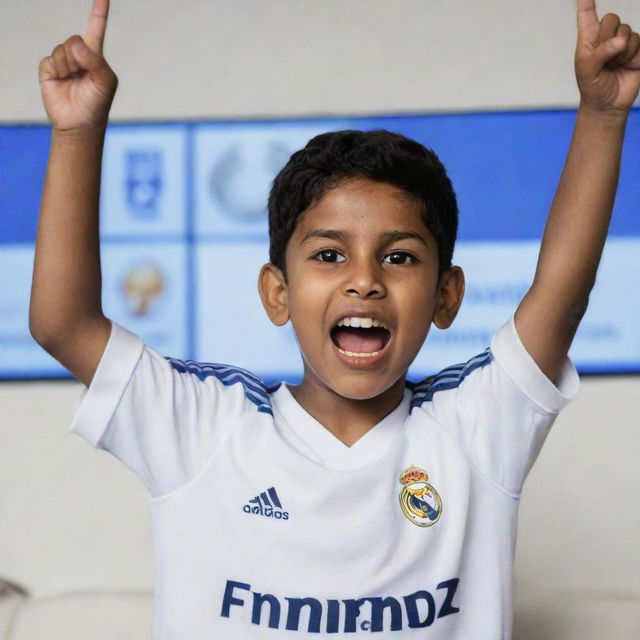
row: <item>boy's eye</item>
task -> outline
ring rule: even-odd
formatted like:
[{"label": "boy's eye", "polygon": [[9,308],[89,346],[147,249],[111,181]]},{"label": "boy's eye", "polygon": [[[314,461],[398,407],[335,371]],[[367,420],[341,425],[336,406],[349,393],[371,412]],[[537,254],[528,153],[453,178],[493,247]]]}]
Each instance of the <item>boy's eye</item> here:
[{"label": "boy's eye", "polygon": [[346,258],[334,250],[330,249],[328,250],[323,250],[318,253],[313,257],[316,259],[325,262],[343,262]]},{"label": "boy's eye", "polygon": [[[388,254],[385,257],[383,261],[388,262],[399,265],[404,264],[411,264],[417,262],[414,256],[408,253],[400,251],[395,251]],[[409,259],[409,261],[406,260]]]}]

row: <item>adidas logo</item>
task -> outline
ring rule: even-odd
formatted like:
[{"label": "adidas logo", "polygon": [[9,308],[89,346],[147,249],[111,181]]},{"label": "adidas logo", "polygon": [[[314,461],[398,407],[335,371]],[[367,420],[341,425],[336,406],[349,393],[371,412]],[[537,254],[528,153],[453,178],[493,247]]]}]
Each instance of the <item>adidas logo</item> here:
[{"label": "adidas logo", "polygon": [[272,487],[267,490],[252,498],[248,503],[243,506],[243,512],[250,513],[273,518],[285,520],[289,520],[289,513],[283,509],[275,488]]}]

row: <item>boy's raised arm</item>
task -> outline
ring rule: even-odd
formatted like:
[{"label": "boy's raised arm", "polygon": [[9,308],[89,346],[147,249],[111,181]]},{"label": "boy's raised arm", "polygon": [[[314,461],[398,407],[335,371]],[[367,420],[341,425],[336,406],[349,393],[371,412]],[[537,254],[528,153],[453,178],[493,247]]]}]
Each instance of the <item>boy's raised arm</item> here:
[{"label": "boy's raised arm", "polygon": [[73,36],[53,49],[52,54],[40,61],[39,76],[44,105],[52,125],[52,138],[38,225],[29,318],[30,331],[35,340],[86,385],[90,384],[110,334],[110,322],[103,314],[101,304],[101,278],[99,240],[99,195],[102,151],[109,110],[117,85],[117,78],[103,57],[102,51],[109,6],[108,0],[95,0],[85,37]]},{"label": "boy's raised arm", "polygon": [[581,99],[570,149],[546,225],[534,281],[518,308],[515,317],[516,328],[525,347],[548,378],[556,381],[580,321],[586,309],[607,234],[617,187],[622,146],[628,113],[640,89],[640,36],[614,14],[606,14],[600,22],[596,13],[595,0],[577,0],[578,38],[575,60],[576,73]]}]

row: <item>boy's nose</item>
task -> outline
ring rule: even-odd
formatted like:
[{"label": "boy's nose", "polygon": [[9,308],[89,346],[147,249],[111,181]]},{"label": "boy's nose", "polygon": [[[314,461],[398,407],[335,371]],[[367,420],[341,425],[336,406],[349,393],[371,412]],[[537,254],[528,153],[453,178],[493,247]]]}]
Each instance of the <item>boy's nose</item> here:
[{"label": "boy's nose", "polygon": [[365,298],[376,298],[383,297],[386,293],[385,288],[383,284],[376,268],[371,266],[361,265],[352,269],[345,283],[345,294]]},{"label": "boy's nose", "polygon": [[[369,298],[374,298],[381,297],[379,289],[371,289],[367,291],[367,287],[362,287],[358,289],[353,288],[347,289],[347,294],[360,297]],[[362,292],[365,291],[364,295]]]}]

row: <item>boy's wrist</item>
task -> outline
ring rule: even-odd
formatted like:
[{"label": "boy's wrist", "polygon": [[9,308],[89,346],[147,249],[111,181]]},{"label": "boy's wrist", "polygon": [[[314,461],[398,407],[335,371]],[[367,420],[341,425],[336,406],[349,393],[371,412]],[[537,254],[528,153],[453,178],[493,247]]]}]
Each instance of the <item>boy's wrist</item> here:
[{"label": "boy's wrist", "polygon": [[88,142],[93,142],[100,141],[104,138],[106,130],[106,123],[102,124],[92,125],[73,129],[58,129],[52,126],[52,137],[54,141],[63,143],[76,144],[82,144]]},{"label": "boy's wrist", "polygon": [[587,119],[595,124],[614,127],[625,127],[629,115],[630,109],[622,108],[612,108],[605,110],[594,109],[581,100],[578,111],[578,116],[582,119]]}]

